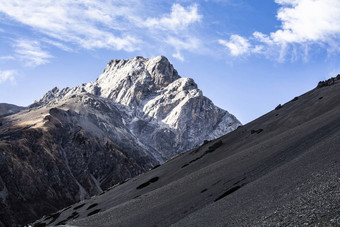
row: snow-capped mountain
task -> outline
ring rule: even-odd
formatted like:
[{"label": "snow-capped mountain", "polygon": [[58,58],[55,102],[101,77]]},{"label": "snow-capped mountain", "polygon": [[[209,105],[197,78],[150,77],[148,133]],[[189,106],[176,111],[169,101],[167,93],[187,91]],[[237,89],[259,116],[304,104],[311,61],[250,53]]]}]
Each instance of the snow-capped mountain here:
[{"label": "snow-capped mountain", "polygon": [[138,57],[128,60],[112,60],[107,66],[104,71],[95,82],[91,82],[72,88],[65,88],[61,90],[55,88],[48,92],[31,106],[57,105],[73,97],[90,93],[94,99],[105,100],[107,105],[114,106],[121,111],[121,120],[124,124],[124,128],[141,143],[150,148],[152,156],[161,162],[165,161],[175,155],[201,144],[205,140],[211,140],[227,133],[235,129],[241,124],[233,115],[215,106],[210,99],[205,97],[191,78],[181,78],[165,56],[160,56],[150,59]]},{"label": "snow-capped mountain", "polygon": [[189,78],[181,78],[173,67],[165,57],[158,57],[151,59],[138,57],[128,60],[112,60],[97,80],[71,88],[58,89],[54,88],[26,109],[14,114],[0,117],[0,224],[8,225],[23,224],[88,197],[101,193],[117,183],[140,174],[182,152],[233,130],[241,124],[233,115],[215,106],[208,98],[204,97],[193,80]]}]

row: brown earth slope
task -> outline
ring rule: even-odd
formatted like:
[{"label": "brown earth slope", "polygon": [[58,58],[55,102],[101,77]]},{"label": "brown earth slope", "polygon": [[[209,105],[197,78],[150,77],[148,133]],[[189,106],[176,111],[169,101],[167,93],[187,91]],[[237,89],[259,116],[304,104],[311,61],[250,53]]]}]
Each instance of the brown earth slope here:
[{"label": "brown earth slope", "polygon": [[149,172],[110,189],[106,193],[81,202],[58,212],[53,215],[44,217],[34,224],[50,225],[67,224],[71,226],[235,226],[278,226],[326,225],[335,226],[340,224],[340,79],[333,83],[322,85],[287,103],[229,134],[187,152]]}]

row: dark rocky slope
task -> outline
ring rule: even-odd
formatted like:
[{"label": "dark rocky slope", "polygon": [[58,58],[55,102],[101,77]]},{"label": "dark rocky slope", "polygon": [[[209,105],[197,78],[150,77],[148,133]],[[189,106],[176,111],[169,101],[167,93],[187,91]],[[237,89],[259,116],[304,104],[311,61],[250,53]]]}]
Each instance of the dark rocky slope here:
[{"label": "dark rocky slope", "polygon": [[[109,137],[99,133],[102,128],[95,115],[84,123],[94,129],[91,131],[83,125],[84,112],[77,113],[70,110],[66,111],[58,108],[32,109],[20,114],[30,121],[23,126],[6,122],[0,127],[0,220],[6,225],[10,226],[16,223],[25,223],[44,214],[50,213],[70,204],[99,193],[118,182],[137,175],[149,169],[158,162],[146,155],[136,141],[130,140],[129,150],[124,150],[125,146],[120,146]],[[33,116],[44,116],[42,123],[32,121]],[[107,116],[114,115],[120,113],[111,111]],[[121,143],[125,143],[130,138],[122,138]],[[21,116],[20,123],[24,123]]]},{"label": "dark rocky slope", "polygon": [[327,226],[336,226],[340,224],[340,101],[340,80],[335,80],[334,83],[311,90],[248,124],[218,139],[208,142],[197,148],[193,149],[150,171],[113,188],[100,196],[96,196],[64,209],[53,215],[45,217],[35,223],[54,225],[67,223],[72,226],[215,226],[300,226],[304,225]]}]

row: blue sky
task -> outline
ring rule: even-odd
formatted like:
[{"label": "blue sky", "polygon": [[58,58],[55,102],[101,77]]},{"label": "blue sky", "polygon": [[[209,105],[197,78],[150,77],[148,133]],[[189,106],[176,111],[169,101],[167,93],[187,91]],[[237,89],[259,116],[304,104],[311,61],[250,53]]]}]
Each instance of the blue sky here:
[{"label": "blue sky", "polygon": [[340,73],[340,1],[336,0],[206,0],[199,1],[183,0],[172,1],[152,0],[145,1],[139,0],[122,1],[112,0],[45,1],[34,0],[0,0],[0,101],[26,106],[55,86],[60,88],[73,86],[95,80],[100,74],[111,59],[127,59],[135,56],[154,57],[160,55],[166,55],[182,77],[192,77],[206,96],[213,100],[215,104],[229,111],[238,117],[242,123],[246,123],[273,109],[280,103],[284,103],[316,86],[317,82]]}]

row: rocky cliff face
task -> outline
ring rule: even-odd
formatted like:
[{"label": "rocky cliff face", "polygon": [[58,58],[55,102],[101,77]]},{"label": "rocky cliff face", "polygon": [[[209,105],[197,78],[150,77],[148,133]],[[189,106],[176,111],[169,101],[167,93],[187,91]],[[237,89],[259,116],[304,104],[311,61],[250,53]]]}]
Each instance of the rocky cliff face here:
[{"label": "rocky cliff face", "polygon": [[215,106],[208,98],[204,97],[193,80],[189,78],[181,78],[173,67],[165,57],[158,57],[151,59],[138,57],[128,60],[112,60],[97,80],[73,88],[53,89],[26,109],[16,114],[0,117],[0,225],[12,225],[18,223],[26,223],[73,203],[106,190],[113,185],[144,172],[156,164],[161,163],[181,152],[198,145],[204,141],[220,136],[238,127],[240,123],[233,115]]},{"label": "rocky cliff face", "polygon": [[111,101],[111,104],[116,106],[119,110],[125,114],[124,124],[134,137],[135,137],[143,144],[151,146],[152,154],[158,161],[162,162],[177,154],[194,147],[206,140],[211,140],[227,133],[237,128],[241,124],[235,117],[224,110],[217,107],[207,98],[203,96],[202,91],[198,89],[196,83],[190,78],[181,78],[165,56],[161,56],[151,59],[146,59],[139,56],[129,60],[112,60],[107,66],[104,71],[95,82],[86,83],[74,88],[67,88],[60,90],[56,87],[50,91],[43,97],[35,102],[32,106],[40,106],[48,104],[55,104],[76,95],[83,94],[91,94],[99,98],[103,98]]}]

